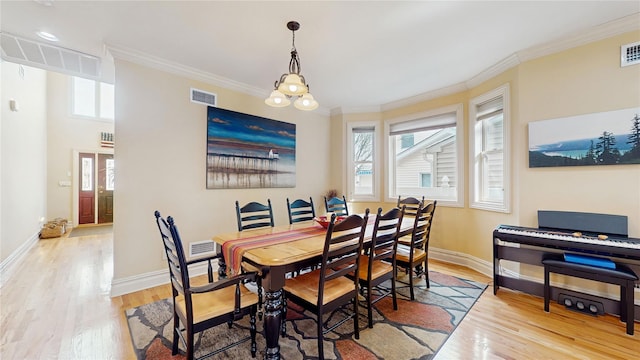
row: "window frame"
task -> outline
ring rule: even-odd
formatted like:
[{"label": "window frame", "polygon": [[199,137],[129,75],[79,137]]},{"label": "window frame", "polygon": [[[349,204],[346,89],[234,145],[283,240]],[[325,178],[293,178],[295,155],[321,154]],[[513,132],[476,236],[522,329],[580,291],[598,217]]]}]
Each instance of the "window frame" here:
[{"label": "window frame", "polygon": [[[92,79],[75,76],[69,76],[69,113],[71,117],[75,118],[106,122],[114,122],[115,118],[115,88],[114,84],[107,83]],[[75,90],[76,85],[75,80],[76,78],[94,82],[93,83],[94,99],[93,109],[95,114],[94,116],[79,114],[75,112],[76,97]],[[113,87],[114,91],[113,99],[114,107],[113,112],[114,118],[102,117],[102,99],[103,93],[102,89],[104,85]]]},{"label": "window frame", "polygon": [[[383,146],[384,156],[383,160],[387,170],[386,175],[385,195],[386,201],[396,203],[398,194],[392,194],[391,189],[395,189],[395,160],[390,155],[391,152],[389,139],[391,126],[396,123],[413,121],[421,119],[443,115],[455,112],[456,124],[456,171],[457,177],[456,198],[455,200],[439,198],[429,199],[432,200],[437,200],[439,206],[458,207],[464,207],[465,201],[464,182],[465,178],[464,167],[464,105],[459,103],[417,113],[386,120],[384,122]],[[411,194],[399,194],[404,196],[411,196]],[[432,182],[436,181],[432,177]]]},{"label": "window frame", "polygon": [[[511,152],[510,125],[511,121],[510,110],[510,87],[508,83],[469,100],[469,186],[470,208],[506,213],[511,213],[511,163],[510,156]],[[477,142],[475,128],[478,116],[478,106],[500,97],[502,97],[502,114],[503,118],[502,123],[502,159],[503,171],[502,175],[503,189],[503,197],[501,202],[490,201],[482,200],[482,183],[478,183],[485,175],[485,171],[476,171],[476,157],[475,150]],[[485,131],[481,131],[483,137],[478,140],[485,142]],[[480,152],[496,152],[492,150]]]},{"label": "window frame", "polygon": [[[346,166],[347,196],[349,201],[362,202],[366,202],[370,201],[375,202],[380,201],[380,169],[379,138],[379,122],[375,121],[354,121],[346,123],[347,131],[347,168]],[[353,143],[353,130],[360,128],[373,128],[373,134],[372,169],[373,173],[372,180],[372,194],[355,194],[355,175],[354,171],[355,167]]]}]

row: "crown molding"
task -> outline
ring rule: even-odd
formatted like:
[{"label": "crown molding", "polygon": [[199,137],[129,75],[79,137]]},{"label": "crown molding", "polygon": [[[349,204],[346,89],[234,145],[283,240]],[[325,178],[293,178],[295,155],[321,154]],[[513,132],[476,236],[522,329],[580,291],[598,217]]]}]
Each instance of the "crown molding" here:
[{"label": "crown molding", "polygon": [[613,21],[596,26],[585,32],[577,32],[551,42],[523,50],[517,53],[519,58],[523,62],[531,60],[556,53],[586,44],[629,32],[640,30],[640,13],[636,13]]},{"label": "crown molding", "polygon": [[514,67],[518,66],[521,62],[517,54],[513,54],[483,71],[465,82],[466,87],[469,89],[475,87],[488,80]]},{"label": "crown molding", "polygon": [[526,61],[560,52],[569,49],[629,32],[640,30],[640,12],[595,27],[580,33],[574,33],[539,46],[532,47],[515,53],[483,71],[463,83],[457,84],[404,99],[388,103],[381,106],[382,111],[391,110],[429,100],[435,98],[452,94],[456,92],[464,91],[474,87]]},{"label": "crown molding", "polygon": [[245,84],[234,80],[206,72],[187,66],[150,55],[133,49],[115,46],[106,44],[105,50],[114,58],[131,62],[178,75],[205,82],[227,89],[236,91],[258,97],[265,98],[269,95],[267,91],[263,89]]},{"label": "crown molding", "polygon": [[[524,62],[625,33],[640,30],[640,12],[595,27],[589,30],[569,35],[539,46],[532,47],[515,53],[511,55],[469,79],[463,82],[449,86],[377,106],[359,107],[339,107],[331,109],[323,108],[316,111],[323,115],[332,115],[378,112],[388,111],[464,91],[474,87]],[[227,89],[258,97],[265,97],[269,96],[269,91],[173,62],[128,48],[106,45],[106,52],[114,58],[128,61],[212,84]]]},{"label": "crown molding", "polygon": [[338,115],[348,114],[365,113],[376,113],[381,112],[381,106],[375,106],[357,107],[340,107],[331,109],[330,114],[331,116]]},{"label": "crown molding", "polygon": [[380,106],[382,111],[386,111],[395,109],[425,101],[449,95],[464,91],[468,89],[465,83],[459,83],[453,85],[417,95],[407,98],[384,104]]}]

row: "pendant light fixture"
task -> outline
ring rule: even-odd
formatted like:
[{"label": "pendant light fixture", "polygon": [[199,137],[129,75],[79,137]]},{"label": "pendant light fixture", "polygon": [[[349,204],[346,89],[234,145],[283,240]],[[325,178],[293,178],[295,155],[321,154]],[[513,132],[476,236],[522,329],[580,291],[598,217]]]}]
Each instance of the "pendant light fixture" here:
[{"label": "pendant light fixture", "polygon": [[297,109],[309,111],[317,108],[319,104],[309,92],[309,87],[304,77],[300,73],[300,63],[295,45],[295,31],[300,28],[300,24],[294,20],[287,23],[287,28],[292,31],[292,42],[291,59],[289,65],[289,74],[284,74],[274,84],[274,89],[269,97],[264,101],[267,105],[275,107],[284,107],[291,104],[291,99],[295,97],[294,105]]}]

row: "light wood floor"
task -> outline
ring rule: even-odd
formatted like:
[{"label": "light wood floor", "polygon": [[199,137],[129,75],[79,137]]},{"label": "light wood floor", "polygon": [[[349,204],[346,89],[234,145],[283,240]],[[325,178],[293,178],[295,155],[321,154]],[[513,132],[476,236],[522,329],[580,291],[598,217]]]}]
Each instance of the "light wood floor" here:
[{"label": "light wood floor", "polygon": [[[110,235],[40,240],[11,272],[11,276],[1,289],[0,297],[1,317],[0,359],[135,359],[124,314],[125,309],[156,301],[170,296],[169,285],[162,286],[114,298],[109,297],[112,275],[112,239]],[[501,289],[495,297],[490,285],[437,355],[436,359],[640,359],[640,326],[636,321],[635,336],[626,335],[624,324],[611,315],[595,317],[566,310],[557,304],[552,304],[550,313],[543,312],[541,298]],[[491,278],[466,268],[432,260],[430,269],[488,284]]]}]

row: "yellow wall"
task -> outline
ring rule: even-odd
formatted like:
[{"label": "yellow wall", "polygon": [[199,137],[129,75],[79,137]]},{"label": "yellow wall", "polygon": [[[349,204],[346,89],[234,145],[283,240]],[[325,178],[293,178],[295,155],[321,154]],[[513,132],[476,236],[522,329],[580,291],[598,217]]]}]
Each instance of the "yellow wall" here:
[{"label": "yellow wall", "polygon": [[[528,169],[528,122],[635,107],[640,107],[640,65],[620,68],[620,45],[640,41],[640,32],[632,32],[522,63],[468,90],[384,112],[380,122],[398,117],[460,103],[464,104],[464,138],[459,140],[465,142],[464,153],[458,158],[464,161],[465,206],[461,208],[439,206],[436,211],[431,238],[431,246],[464,256],[468,255],[488,264],[492,258],[492,231],[498,224],[506,224],[537,227],[537,210],[544,209],[618,214],[629,216],[629,236],[640,237],[640,165],[542,168]],[[511,152],[512,210],[509,214],[479,210],[469,208],[469,146],[468,101],[506,83],[510,83],[511,113]],[[392,207],[394,203],[358,203],[351,206],[361,211],[365,208]],[[375,116],[363,117],[350,114],[348,121],[373,120]],[[343,134],[334,132],[343,129],[332,128],[332,137],[337,138]],[[344,178],[344,166],[339,175]]]},{"label": "yellow wall", "polygon": [[[464,151],[460,158],[464,161],[465,206],[461,208],[440,206],[436,211],[431,241],[433,247],[488,265],[492,258],[492,230],[499,224],[535,226],[537,209],[585,211],[628,215],[630,236],[640,237],[640,165],[593,167],[528,169],[528,122],[640,106],[640,65],[619,68],[619,45],[640,40],[640,33],[633,32],[523,63],[468,90],[392,110],[362,114],[335,114],[330,117],[298,111],[292,108],[274,109],[265,106],[262,99],[163,71],[116,59],[116,178],[118,188],[115,199],[114,280],[127,279],[165,269],[166,263],[161,257],[161,245],[153,219],[153,210],[174,216],[186,242],[209,239],[213,234],[235,230],[234,200],[245,202],[270,198],[274,204],[276,224],[287,223],[285,197],[313,197],[319,212],[323,209],[323,196],[331,187],[345,193],[345,129],[348,121],[383,121],[397,117],[459,103],[464,105]],[[217,93],[219,107],[297,124],[297,187],[289,189],[205,190],[205,151],[206,107],[188,101],[190,86]],[[512,212],[508,214],[470,209],[468,195],[468,100],[506,83],[510,83],[511,111],[511,152]],[[351,211],[360,212],[368,207],[375,211],[379,205],[385,209],[395,204],[383,200],[379,203],[351,203]],[[383,173],[382,196],[386,177]]]},{"label": "yellow wall", "polygon": [[[116,108],[115,135],[116,189],[114,203],[114,282],[167,269],[166,260],[162,259],[162,245],[153,214],[156,209],[164,216],[173,215],[186,247],[189,242],[206,240],[218,233],[236,231],[235,200],[243,204],[250,201],[266,202],[269,197],[273,206],[276,225],[288,224],[286,198],[306,198],[312,196],[316,204],[323,204],[322,196],[328,188],[330,174],[327,155],[329,148],[329,118],[314,112],[304,112],[293,108],[269,108],[260,98],[225,89],[182,76],[121,60],[116,60]],[[223,189],[207,190],[205,182],[207,106],[190,102],[189,95],[191,87],[217,94],[218,107],[296,124],[296,188],[242,189],[233,190]]]}]

